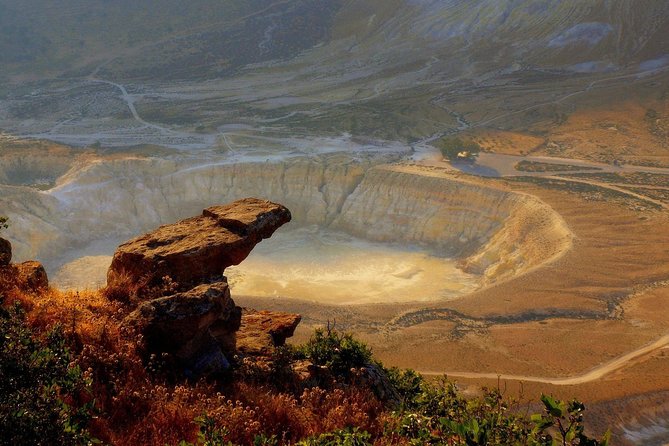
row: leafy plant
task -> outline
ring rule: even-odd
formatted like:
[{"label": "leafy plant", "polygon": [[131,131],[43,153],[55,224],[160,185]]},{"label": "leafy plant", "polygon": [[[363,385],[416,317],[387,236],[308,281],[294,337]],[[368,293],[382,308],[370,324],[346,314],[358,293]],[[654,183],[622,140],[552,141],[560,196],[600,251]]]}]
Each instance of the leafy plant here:
[{"label": "leafy plant", "polygon": [[0,394],[0,428],[3,444],[48,445],[87,445],[96,442],[85,429],[92,416],[93,402],[88,399],[90,382],[74,362],[60,327],[53,328],[41,339],[26,325],[25,314],[20,305],[16,304],[7,309],[0,307]]},{"label": "leafy plant", "polygon": [[371,435],[367,432],[356,427],[354,428],[348,428],[322,434],[316,437],[304,440],[296,444],[299,446],[372,446]]},{"label": "leafy plant", "polygon": [[268,436],[264,434],[260,434],[255,436],[253,442],[253,446],[275,446],[279,444],[278,439],[276,435],[272,435]]},{"label": "leafy plant", "polygon": [[181,441],[178,446],[234,446],[232,442],[225,441],[225,436],[229,433],[224,429],[220,429],[218,428],[214,419],[206,415],[196,418],[195,421],[200,427],[196,443],[192,443],[184,441]]},{"label": "leafy plant", "polygon": [[420,391],[411,399],[405,401],[404,410],[397,414],[402,417],[397,431],[401,437],[409,440],[410,444],[419,445],[432,444],[439,445],[443,444],[472,446],[477,445],[502,445],[527,444],[530,429],[525,419],[509,409],[509,404],[499,389],[484,389],[484,394],[482,398],[466,399],[460,394],[454,384],[444,379],[440,383],[420,382]]},{"label": "leafy plant", "polygon": [[314,365],[327,367],[333,374],[347,378],[350,377],[351,369],[362,367],[370,363],[372,356],[371,349],[361,342],[357,340],[350,334],[346,334],[340,333],[328,326],[326,330],[321,329],[317,329],[310,339],[305,345],[301,347],[300,352],[305,358],[310,360]]},{"label": "leafy plant", "polygon": [[[224,428],[219,428],[214,418],[205,415],[194,420],[200,427],[196,443],[181,441],[177,446],[236,446],[232,441],[226,441],[226,437],[230,434],[228,430]],[[264,434],[258,434],[253,439],[252,446],[277,446],[279,443],[276,435],[268,436]]]},{"label": "leafy plant", "polygon": [[0,216],[0,230],[5,229],[7,229],[9,225],[8,224],[8,218],[6,217]]},{"label": "leafy plant", "polygon": [[415,408],[417,399],[422,392],[424,381],[423,377],[418,373],[411,369],[401,369],[394,367],[389,369],[385,368],[383,369],[391,384],[397,392],[401,399],[400,403],[403,409],[411,409]]},{"label": "leafy plant", "polygon": [[534,438],[531,445],[536,446],[607,446],[610,440],[611,432],[607,431],[601,440],[592,439],[584,434],[583,413],[586,407],[582,402],[575,400],[569,402],[557,400],[547,395],[541,395],[541,401],[544,405],[544,413],[531,415],[531,420],[535,426],[532,431]]}]

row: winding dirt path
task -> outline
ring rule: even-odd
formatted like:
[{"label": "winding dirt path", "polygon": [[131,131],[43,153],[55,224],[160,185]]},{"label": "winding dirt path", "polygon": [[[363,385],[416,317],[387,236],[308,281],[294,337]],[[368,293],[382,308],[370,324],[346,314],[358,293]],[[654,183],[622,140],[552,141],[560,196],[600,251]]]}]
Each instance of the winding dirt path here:
[{"label": "winding dirt path", "polygon": [[[633,165],[614,165],[584,160],[543,156],[526,156],[490,153],[481,153],[475,163],[451,163],[443,160],[439,155],[421,160],[418,164],[436,167],[448,167],[466,173],[478,176],[493,177],[540,177],[567,182],[585,184],[615,191],[656,206],[664,210],[669,210],[669,203],[664,202],[635,191],[629,190],[629,188],[640,187],[648,187],[644,184],[622,184],[599,181],[594,179],[569,177],[557,175],[555,171],[540,171],[534,172],[518,170],[516,166],[523,161],[550,164],[574,166],[574,169],[562,171],[561,174],[575,174],[586,173],[590,174],[607,173],[641,173],[669,175],[669,168],[639,166]],[[655,187],[655,189],[665,189],[662,187]]]},{"label": "winding dirt path", "polygon": [[[555,176],[547,175],[546,178],[569,182],[591,185],[615,191],[654,205],[666,210],[669,210],[669,204],[655,199],[629,190],[623,187],[613,184],[589,180],[576,179],[567,177]],[[633,187],[640,185],[629,185]]]},{"label": "winding dirt path", "polygon": [[110,85],[115,87],[121,91],[123,101],[125,102],[134,119],[139,123],[146,127],[150,127],[163,132],[173,133],[174,132],[170,129],[150,123],[141,118],[136,108],[134,103],[134,99],[128,92],[126,88],[122,85],[111,81],[100,79],[90,79],[89,82],[96,83],[100,83]]},{"label": "winding dirt path", "polygon": [[521,375],[509,375],[493,373],[459,372],[447,372],[419,371],[419,373],[428,376],[441,376],[445,375],[449,377],[476,379],[497,379],[543,383],[562,386],[582,384],[598,380],[606,376],[631,364],[636,360],[648,354],[663,348],[669,345],[669,334],[668,334],[653,342],[598,366],[582,374],[569,377],[559,378],[552,378]]}]

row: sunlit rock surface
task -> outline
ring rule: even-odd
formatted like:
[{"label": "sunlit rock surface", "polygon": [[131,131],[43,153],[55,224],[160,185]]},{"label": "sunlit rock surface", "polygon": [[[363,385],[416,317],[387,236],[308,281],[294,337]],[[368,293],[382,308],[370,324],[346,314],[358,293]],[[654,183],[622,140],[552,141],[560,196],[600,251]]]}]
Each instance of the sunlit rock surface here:
[{"label": "sunlit rock surface", "polygon": [[120,246],[115,253],[108,274],[108,286],[138,286],[142,291],[161,285],[167,279],[173,281],[177,289],[186,290],[197,284],[220,279],[228,266],[239,264],[247,257],[256,244],[272,235],[274,231],[291,219],[290,213],[284,206],[255,198],[246,198],[224,206],[208,207],[201,215],[164,226],[127,242]]}]

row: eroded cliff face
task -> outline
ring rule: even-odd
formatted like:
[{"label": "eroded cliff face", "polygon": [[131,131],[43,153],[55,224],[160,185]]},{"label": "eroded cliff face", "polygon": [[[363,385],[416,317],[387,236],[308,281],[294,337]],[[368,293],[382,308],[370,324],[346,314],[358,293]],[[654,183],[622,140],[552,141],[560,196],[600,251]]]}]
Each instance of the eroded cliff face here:
[{"label": "eroded cliff face", "polygon": [[385,164],[389,159],[332,154],[316,157],[298,157],[278,162],[231,163],[219,160],[197,164],[181,159],[131,158],[91,163],[73,170],[59,180],[58,186],[46,193],[27,188],[2,188],[3,209],[8,209],[12,224],[7,235],[15,241],[17,257],[38,257],[48,264],[60,258],[69,250],[100,240],[118,241],[154,228],[159,224],[183,218],[213,204],[231,201],[249,196],[261,197],[283,204],[292,211],[294,225],[319,225],[374,241],[429,246],[436,255],[458,257],[466,271],[480,274],[487,283],[515,275],[554,257],[570,246],[571,234],[561,218],[548,206],[536,198],[464,181],[442,173],[436,174],[406,166]]},{"label": "eroded cliff face", "polygon": [[380,166],[369,170],[356,190],[348,197],[340,215],[335,220],[332,226],[360,237],[376,241],[410,243],[431,247],[435,254],[459,258],[463,269],[467,272],[481,275],[484,284],[508,278],[537,266],[557,256],[571,246],[572,234],[563,220],[553,209],[535,197],[488,187],[424,170],[399,166]]},{"label": "eroded cliff face", "polygon": [[93,160],[76,166],[59,179],[55,188],[45,192],[30,187],[0,186],[0,208],[10,219],[10,228],[5,232],[14,244],[17,258],[40,258],[51,264],[71,251],[99,240],[108,240],[112,251],[120,241],[152,229],[160,224],[185,218],[213,204],[222,203],[250,196],[262,197],[285,204],[291,211],[298,224],[325,225],[336,217],[348,196],[356,187],[371,166],[390,160],[384,157],[356,157],[335,154],[312,158],[300,157],[278,162],[257,162],[235,163],[219,159],[206,163],[184,159],[130,157],[110,160]]}]

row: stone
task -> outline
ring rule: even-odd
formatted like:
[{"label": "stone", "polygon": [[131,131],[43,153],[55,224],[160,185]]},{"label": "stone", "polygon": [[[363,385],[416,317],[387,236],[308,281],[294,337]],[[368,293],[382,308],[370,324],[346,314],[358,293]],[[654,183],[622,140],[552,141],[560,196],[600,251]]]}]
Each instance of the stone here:
[{"label": "stone", "polygon": [[191,356],[185,366],[185,375],[189,378],[196,379],[200,377],[213,375],[229,368],[230,363],[221,349],[220,345],[212,338],[208,338],[208,342],[204,342],[201,348]]},{"label": "stone", "polygon": [[[212,357],[212,345],[218,344],[208,329],[216,323],[230,326],[233,333],[235,327],[239,327],[239,311],[231,298],[228,285],[224,282],[201,285],[188,291],[143,302],[123,321],[126,325],[136,328],[143,336],[147,350],[151,353],[165,352],[171,353],[184,362],[192,365],[202,361],[204,356]],[[208,364],[213,362],[223,363],[214,350],[213,360],[204,362]],[[209,368],[201,365],[196,368]],[[202,355],[203,350],[207,355]]]},{"label": "stone", "polygon": [[12,255],[12,247],[10,242],[4,238],[0,238],[0,266],[6,266],[11,263]]},{"label": "stone", "polygon": [[313,364],[310,360],[299,360],[294,363],[293,369],[299,381],[306,387],[314,387],[329,388],[337,381],[332,371],[328,367],[323,365],[321,366]]},{"label": "stone", "polygon": [[237,350],[236,334],[240,327],[242,315],[242,307],[235,306],[230,312],[228,318],[221,318],[216,321],[210,326],[209,330],[211,334],[223,351],[227,354],[235,354]]},{"label": "stone", "polygon": [[287,338],[292,337],[297,326],[301,320],[301,316],[297,314],[280,312],[264,311],[260,311],[244,309],[241,319],[241,325],[236,335],[236,339],[237,349],[240,353],[254,355],[267,355],[271,354],[275,347],[284,345]]},{"label": "stone", "polygon": [[271,236],[275,230],[291,220],[291,214],[284,206],[264,200],[248,198],[227,205],[208,208],[199,216],[161,227],[153,231],[122,244],[115,253],[107,277],[108,287],[137,285],[140,297],[152,288],[163,286],[163,279],[167,277],[177,284],[178,291],[184,291],[203,283],[220,280],[226,267],[241,263],[260,241]]},{"label": "stone", "polygon": [[17,273],[17,282],[21,288],[35,290],[45,289],[49,287],[48,277],[45,269],[41,263],[36,261],[28,261],[14,265]]}]

